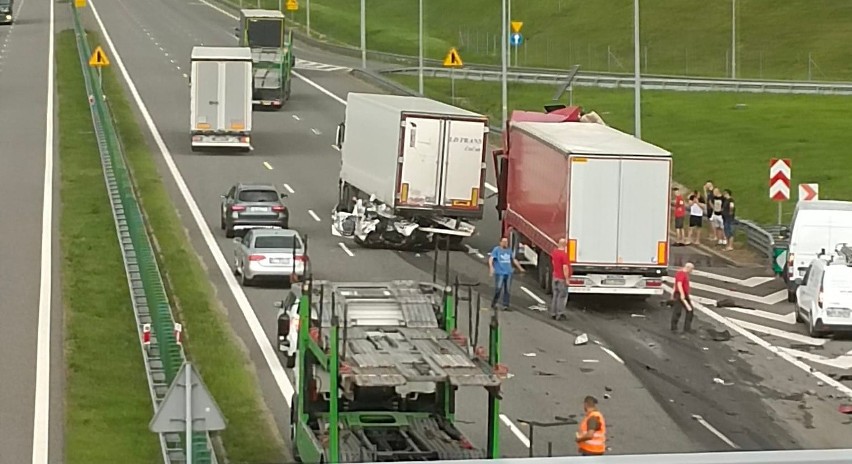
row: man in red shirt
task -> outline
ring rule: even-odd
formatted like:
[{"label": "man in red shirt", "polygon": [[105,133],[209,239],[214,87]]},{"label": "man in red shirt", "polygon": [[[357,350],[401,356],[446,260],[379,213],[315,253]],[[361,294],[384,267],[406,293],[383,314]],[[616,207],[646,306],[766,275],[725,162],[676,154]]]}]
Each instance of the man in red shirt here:
[{"label": "man in red shirt", "polygon": [[694,314],[693,307],[690,298],[690,289],[689,274],[693,271],[694,267],[693,263],[687,262],[676,274],[672,297],[672,306],[671,331],[676,332],[681,313],[685,311],[685,316],[683,332],[692,332],[691,326]]},{"label": "man in red shirt", "polygon": [[684,224],[686,213],[685,201],[678,188],[673,189],[675,196],[672,202],[674,216],[675,220],[676,244],[679,245],[684,245]]},{"label": "man in red shirt", "polygon": [[564,312],[567,304],[569,279],[571,274],[569,258],[566,251],[567,241],[565,238],[561,238],[558,242],[557,248],[551,253],[552,275],[552,298],[550,312],[553,319],[558,320],[566,318]]}]

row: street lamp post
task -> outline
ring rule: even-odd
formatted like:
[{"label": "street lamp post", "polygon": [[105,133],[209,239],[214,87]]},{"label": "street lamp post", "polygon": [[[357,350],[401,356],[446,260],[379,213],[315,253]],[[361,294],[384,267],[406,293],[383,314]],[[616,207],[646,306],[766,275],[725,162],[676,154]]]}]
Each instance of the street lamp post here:
[{"label": "street lamp post", "polygon": [[366,0],[361,0],[360,5],[360,15],[361,19],[360,26],[360,36],[361,54],[362,68],[365,69],[367,68],[367,61],[366,38]]},{"label": "street lamp post", "polygon": [[507,96],[507,52],[508,38],[507,11],[507,0],[502,0],[502,15],[501,19],[502,27],[501,53],[502,59],[501,67],[502,75],[501,81],[502,91],[502,130],[507,130],[508,105]]},{"label": "street lamp post", "polygon": [[639,12],[639,0],[634,0],[634,105],[635,137],[641,139],[641,87],[640,64],[640,45]]},{"label": "street lamp post", "polygon": [[419,91],[420,95],[424,95],[424,21],[423,0],[419,0],[419,56],[418,67]]},{"label": "street lamp post", "polygon": [[732,0],[732,13],[731,20],[732,24],[731,47],[731,75],[732,79],[736,79],[736,62],[737,64],[736,55],[736,0]]},{"label": "street lamp post", "polygon": [[309,38],[311,34],[311,4],[310,0],[306,0],[306,24],[307,34]]}]

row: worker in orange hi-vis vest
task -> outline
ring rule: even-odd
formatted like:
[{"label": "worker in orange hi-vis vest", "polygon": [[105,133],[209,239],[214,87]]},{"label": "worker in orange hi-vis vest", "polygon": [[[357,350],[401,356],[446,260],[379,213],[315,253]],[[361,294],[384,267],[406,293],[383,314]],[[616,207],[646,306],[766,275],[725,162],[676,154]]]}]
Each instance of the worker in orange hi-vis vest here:
[{"label": "worker in orange hi-vis vest", "polygon": [[584,411],[586,415],[580,424],[576,437],[579,453],[584,456],[593,456],[604,455],[606,450],[606,424],[603,416],[597,407],[598,402],[597,399],[591,396],[587,396],[584,400]]}]

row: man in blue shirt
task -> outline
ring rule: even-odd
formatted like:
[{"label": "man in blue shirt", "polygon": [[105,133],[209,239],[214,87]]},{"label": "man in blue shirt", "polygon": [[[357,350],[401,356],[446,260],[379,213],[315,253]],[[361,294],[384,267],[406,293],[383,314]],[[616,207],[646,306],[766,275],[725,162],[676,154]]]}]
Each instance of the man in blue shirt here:
[{"label": "man in blue shirt", "polygon": [[504,310],[509,310],[509,305],[512,275],[513,273],[513,264],[521,272],[525,272],[520,264],[513,256],[512,249],[509,248],[509,241],[505,236],[500,241],[500,245],[493,248],[489,257],[489,269],[490,275],[494,277],[494,294],[491,305],[492,309],[496,309],[498,300],[502,293],[502,305]]}]

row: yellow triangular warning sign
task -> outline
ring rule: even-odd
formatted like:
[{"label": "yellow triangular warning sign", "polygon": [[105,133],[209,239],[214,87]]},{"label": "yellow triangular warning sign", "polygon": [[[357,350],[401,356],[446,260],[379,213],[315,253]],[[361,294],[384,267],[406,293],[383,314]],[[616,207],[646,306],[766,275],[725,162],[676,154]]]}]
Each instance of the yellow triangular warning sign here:
[{"label": "yellow triangular warning sign", "polygon": [[448,67],[459,67],[463,66],[463,62],[456,48],[451,48],[444,60],[443,66]]},{"label": "yellow triangular warning sign", "polygon": [[94,51],[90,58],[89,63],[90,67],[105,67],[111,65],[103,49],[99,45]]}]

